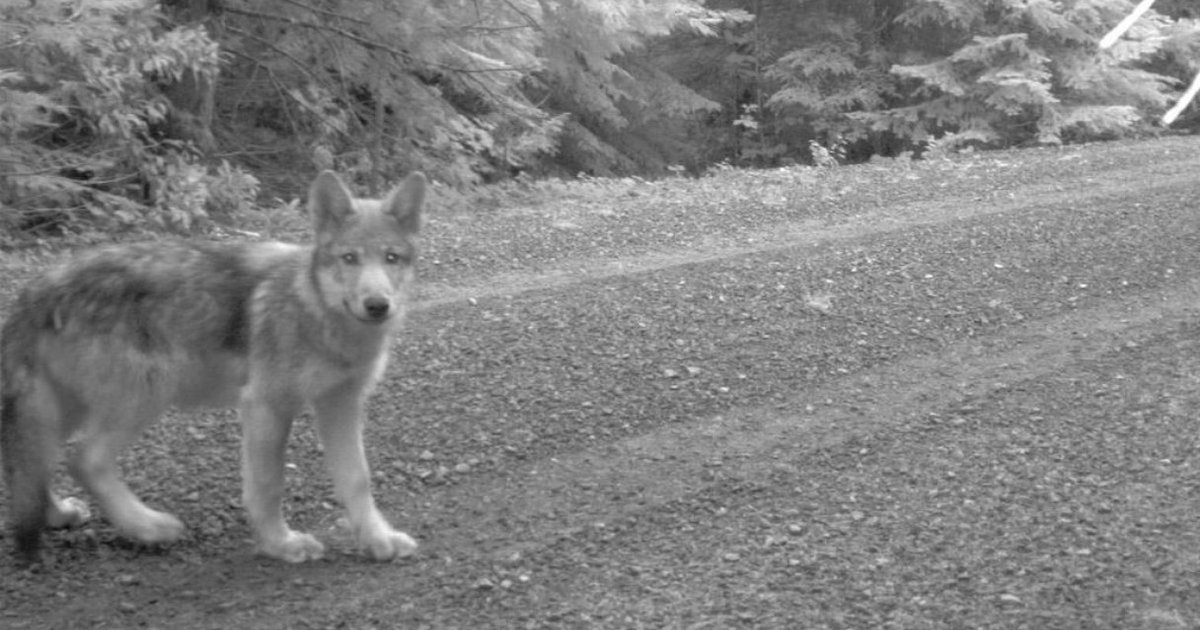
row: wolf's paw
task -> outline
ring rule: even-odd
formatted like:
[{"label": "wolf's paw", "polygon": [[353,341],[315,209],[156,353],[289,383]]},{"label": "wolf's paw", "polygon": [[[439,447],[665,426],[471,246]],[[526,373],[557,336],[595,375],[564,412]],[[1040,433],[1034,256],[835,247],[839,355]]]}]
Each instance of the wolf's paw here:
[{"label": "wolf's paw", "polygon": [[172,514],[147,509],[145,512],[130,522],[119,525],[118,529],[127,537],[142,543],[150,545],[166,544],[174,542],[181,538],[185,530],[183,523]]},{"label": "wolf's paw", "polygon": [[409,556],[415,553],[418,544],[406,533],[386,528],[369,536],[365,535],[360,538],[359,544],[368,556],[377,561],[385,561]]},{"label": "wolf's paw", "polygon": [[261,555],[291,563],[297,563],[321,559],[324,554],[324,545],[311,535],[288,530],[283,538],[276,540],[260,542],[256,551]]},{"label": "wolf's paw", "polygon": [[79,526],[91,518],[91,511],[83,500],[71,497],[54,500],[47,515],[47,525],[51,528],[69,528]]}]

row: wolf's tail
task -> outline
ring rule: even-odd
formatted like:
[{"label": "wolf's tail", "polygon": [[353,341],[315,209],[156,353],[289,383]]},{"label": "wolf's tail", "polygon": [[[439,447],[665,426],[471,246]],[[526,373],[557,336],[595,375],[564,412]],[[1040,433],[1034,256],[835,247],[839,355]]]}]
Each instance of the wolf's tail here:
[{"label": "wolf's tail", "polygon": [[41,531],[46,527],[51,498],[50,489],[54,463],[55,435],[48,418],[39,417],[50,411],[37,403],[37,398],[48,395],[44,383],[39,385],[35,370],[36,347],[38,332],[35,325],[23,316],[19,304],[0,332],[0,461],[10,496],[9,507],[10,525],[18,558],[27,563],[38,558]]}]

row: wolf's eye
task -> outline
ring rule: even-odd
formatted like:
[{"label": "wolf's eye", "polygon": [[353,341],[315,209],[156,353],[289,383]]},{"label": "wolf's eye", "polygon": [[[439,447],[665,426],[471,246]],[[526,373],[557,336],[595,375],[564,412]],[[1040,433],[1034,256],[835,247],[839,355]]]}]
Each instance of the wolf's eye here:
[{"label": "wolf's eye", "polygon": [[387,252],[385,255],[385,259],[386,263],[391,264],[398,264],[402,262],[406,262],[407,258],[398,253],[394,252]]},{"label": "wolf's eye", "polygon": [[359,258],[357,254],[352,252],[342,254],[341,258],[344,263],[348,265],[357,265],[359,261]]}]

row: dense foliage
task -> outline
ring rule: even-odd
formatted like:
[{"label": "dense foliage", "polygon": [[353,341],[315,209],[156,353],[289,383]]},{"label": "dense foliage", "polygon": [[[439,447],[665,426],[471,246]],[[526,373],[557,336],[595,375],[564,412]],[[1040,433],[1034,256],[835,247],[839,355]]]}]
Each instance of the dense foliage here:
[{"label": "dense foliage", "polygon": [[219,99],[233,125],[273,131],[272,148],[283,138],[294,138],[302,148],[314,140],[342,168],[376,177],[414,168],[430,171],[451,184],[472,183],[562,160],[575,163],[570,173],[602,165],[631,170],[640,167],[618,146],[649,126],[716,107],[658,70],[627,57],[648,38],[678,31],[713,34],[719,24],[740,14],[705,10],[694,0],[623,1],[601,0],[515,0],[491,3],[469,1],[336,3],[230,0],[224,4],[220,30],[225,48],[237,52],[227,71],[223,89],[241,96]]},{"label": "dense foliage", "polygon": [[649,174],[702,169],[716,162],[765,165],[802,161],[823,164],[966,145],[1006,146],[1115,137],[1142,129],[1171,102],[1200,63],[1200,31],[1188,1],[1161,0],[1115,48],[1099,52],[1094,42],[1132,9],[1130,0],[640,0],[368,1],[344,4],[327,0],[99,0],[87,2],[0,0],[0,135],[0,219],[11,229],[72,225],[74,219],[186,229],[211,217],[241,211],[258,195],[258,178],[270,189],[305,180],[318,168],[338,168],[375,192],[407,170],[422,169],[457,190],[519,174]]},{"label": "dense foliage", "polygon": [[218,47],[199,27],[163,29],[158,12],[138,0],[106,0],[84,3],[1,2],[0,11],[6,33],[0,52],[0,205],[0,219],[8,229],[60,224],[63,218],[87,218],[106,223],[133,224],[148,223],[184,229],[211,212],[236,212],[255,198],[257,182],[225,163],[211,169],[203,165],[191,146],[163,135],[173,115],[170,104],[157,83],[181,79],[186,72],[215,78],[219,67]]},{"label": "dense foliage", "polygon": [[782,159],[807,159],[806,145],[842,150],[854,157],[924,150],[933,142],[942,148],[964,143],[1003,146],[1103,138],[1135,131],[1167,106],[1200,61],[1198,29],[1185,2],[1160,2],[1115,49],[1100,52],[1095,42],[1134,7],[1127,0],[742,0],[758,19],[729,28],[736,52],[724,58],[726,82],[723,86],[701,81],[688,83],[722,104],[726,120],[739,133],[721,138],[719,150],[749,163],[772,163]]}]

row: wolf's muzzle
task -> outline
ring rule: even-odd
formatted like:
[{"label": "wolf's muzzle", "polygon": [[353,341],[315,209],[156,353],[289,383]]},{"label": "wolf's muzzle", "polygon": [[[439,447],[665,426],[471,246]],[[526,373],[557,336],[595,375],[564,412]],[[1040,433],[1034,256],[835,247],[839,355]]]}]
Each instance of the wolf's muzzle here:
[{"label": "wolf's muzzle", "polygon": [[385,298],[379,297],[370,297],[364,299],[362,304],[364,312],[369,319],[375,321],[381,321],[385,319],[389,316],[390,308],[390,301]]}]

